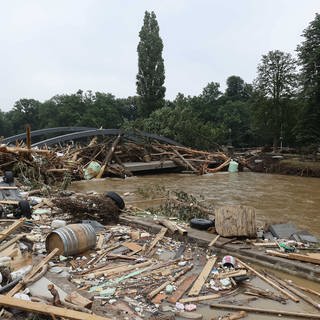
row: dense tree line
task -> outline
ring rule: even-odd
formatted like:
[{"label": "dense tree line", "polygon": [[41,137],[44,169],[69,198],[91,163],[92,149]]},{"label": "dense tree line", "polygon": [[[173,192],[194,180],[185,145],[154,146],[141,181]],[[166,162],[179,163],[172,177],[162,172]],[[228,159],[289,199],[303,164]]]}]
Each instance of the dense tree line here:
[{"label": "dense tree line", "polygon": [[257,69],[257,75],[252,84],[245,83],[241,76],[231,75],[226,81],[226,89],[222,93],[219,82],[209,82],[197,96],[189,96],[179,93],[173,101],[165,100],[165,70],[162,56],[163,44],[159,34],[159,27],[154,13],[146,12],[143,25],[139,34],[140,40],[137,48],[138,56],[137,96],[119,99],[109,93],[85,91],[80,90],[73,94],[57,95],[44,102],[31,99],[22,99],[16,102],[9,112],[0,112],[0,136],[7,136],[25,131],[25,124],[30,124],[33,130],[47,127],[70,126],[86,126],[110,128],[138,129],[163,135],[176,140],[185,145],[198,148],[213,149],[220,145],[232,144],[237,147],[245,147],[261,145],[286,146],[319,146],[320,140],[320,15],[316,14],[315,18],[303,32],[303,41],[297,48],[297,60],[289,53],[274,50],[263,55]]}]

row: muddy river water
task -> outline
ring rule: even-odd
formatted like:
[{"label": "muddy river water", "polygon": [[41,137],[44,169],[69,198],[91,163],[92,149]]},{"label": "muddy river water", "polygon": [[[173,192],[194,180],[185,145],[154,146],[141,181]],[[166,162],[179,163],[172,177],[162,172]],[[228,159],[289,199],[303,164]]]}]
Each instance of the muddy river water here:
[{"label": "muddy river water", "polygon": [[[73,183],[70,189],[80,192],[93,191],[100,192],[115,191],[122,195],[127,194],[124,198],[127,204],[131,204],[141,208],[145,208],[159,204],[159,200],[148,200],[144,195],[148,190],[154,192],[153,196],[157,198],[156,190],[160,187],[164,187],[169,190],[182,190],[197,196],[202,195],[207,202],[217,207],[229,204],[239,204],[253,206],[256,210],[258,223],[262,225],[266,223],[279,223],[290,222],[294,224],[301,230],[307,230],[316,236],[320,238],[320,179],[278,175],[270,175],[245,172],[232,174],[226,173],[217,173],[200,176],[181,174],[168,174],[140,176],[123,179],[108,179],[89,181],[82,181]],[[287,306],[278,305],[259,298],[258,302],[250,303],[250,306],[282,310],[317,313],[312,306],[290,302]],[[292,279],[301,285],[320,291],[320,285],[309,281],[284,274],[277,273],[280,278]],[[221,313],[213,310],[203,305],[198,305],[206,320]],[[245,319],[277,319],[277,316],[251,314]],[[288,317],[280,317],[284,319],[292,319]]]},{"label": "muddy river water", "polygon": [[[301,229],[307,230],[316,236],[320,236],[320,178],[309,178],[281,175],[272,175],[244,172],[240,173],[217,173],[200,176],[181,174],[164,174],[129,177],[125,179],[113,179],[109,178],[101,180],[84,181],[73,183],[71,189],[83,192],[92,190],[98,192],[115,191],[122,195],[127,192],[131,194],[124,197],[125,201],[142,208],[159,204],[157,200],[146,200],[139,190],[147,191],[151,190],[155,191],[159,187],[164,187],[169,190],[182,190],[197,196],[202,195],[207,202],[217,207],[229,204],[240,204],[253,206],[256,210],[258,223],[282,223],[291,222]],[[153,197],[158,198],[154,193]]]}]

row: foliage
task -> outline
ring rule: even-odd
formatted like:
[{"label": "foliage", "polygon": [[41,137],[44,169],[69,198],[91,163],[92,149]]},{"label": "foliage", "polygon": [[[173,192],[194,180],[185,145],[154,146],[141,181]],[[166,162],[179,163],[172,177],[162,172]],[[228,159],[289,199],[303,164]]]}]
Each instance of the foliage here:
[{"label": "foliage", "polygon": [[143,25],[139,34],[140,40],[137,50],[138,52],[138,70],[136,86],[137,84],[137,93],[141,98],[140,111],[140,115],[145,117],[152,113],[156,109],[160,108],[164,105],[165,87],[163,86],[165,78],[164,62],[162,57],[163,43],[159,35],[159,28],[155,13],[146,11],[145,13]]},{"label": "foliage", "polygon": [[319,128],[320,118],[320,15],[317,13],[315,18],[304,31],[302,35],[305,39],[297,48],[299,61],[301,68],[301,83],[302,91],[301,98],[303,107],[301,109],[298,122],[295,131],[299,143],[310,143],[315,142],[320,143],[320,132]]},{"label": "foliage", "polygon": [[208,219],[208,211],[210,211],[210,208],[204,207],[201,202],[203,198],[199,200],[194,196],[185,192],[180,190],[181,191],[174,191],[170,194],[168,196],[165,202],[158,208],[150,208],[148,209],[151,213],[159,215],[178,218],[179,220],[188,222],[194,218],[203,218]]},{"label": "foliage", "polygon": [[279,139],[282,139],[283,130],[286,120],[284,116],[284,108],[289,105],[287,101],[294,96],[296,88],[297,82],[296,68],[295,61],[290,54],[276,50],[268,52],[268,54],[262,56],[261,62],[258,66],[258,74],[254,84],[259,103],[255,105],[255,108],[260,109],[256,114],[260,116],[256,118],[258,124],[261,121],[273,138],[273,144],[276,149]]}]

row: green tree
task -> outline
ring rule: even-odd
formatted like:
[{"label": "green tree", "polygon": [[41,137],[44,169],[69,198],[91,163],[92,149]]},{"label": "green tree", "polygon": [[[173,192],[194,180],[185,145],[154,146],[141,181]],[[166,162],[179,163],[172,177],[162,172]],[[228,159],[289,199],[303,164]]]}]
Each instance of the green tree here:
[{"label": "green tree", "polygon": [[233,76],[228,77],[227,82],[226,80],[227,87],[225,92],[225,96],[232,100],[239,100],[248,99],[251,95],[252,91],[252,87],[248,84],[244,82],[244,81],[241,77],[233,75]]},{"label": "green tree", "polygon": [[296,129],[297,140],[301,143],[320,143],[320,132],[319,128],[320,120],[320,15],[317,13],[315,18],[304,31],[302,35],[305,39],[297,49],[299,61],[301,68],[302,103],[303,107],[302,107],[298,122]]},{"label": "green tree", "polygon": [[24,132],[27,124],[30,125],[32,130],[39,129],[39,112],[41,104],[40,102],[34,99],[19,99],[14,105],[13,109],[7,113],[6,117],[11,123],[14,133]]},{"label": "green tree", "polygon": [[289,105],[287,101],[294,96],[297,82],[296,67],[295,61],[290,54],[275,50],[276,51],[271,51],[267,54],[262,56],[261,62],[258,66],[258,74],[254,84],[259,98],[258,100],[259,104],[256,104],[256,108],[264,110],[257,110],[256,114],[262,116],[256,119],[258,122],[261,121],[266,125],[266,128],[272,136],[274,149],[277,148],[279,140],[283,138],[283,132],[285,125],[285,108]]},{"label": "green tree", "polygon": [[136,78],[137,94],[141,97],[140,108],[140,115],[146,117],[155,110],[164,106],[165,89],[164,85],[165,77],[164,62],[162,57],[163,43],[159,35],[159,28],[155,13],[146,11],[144,17],[144,22],[139,34],[140,40],[137,48],[138,54],[138,73]]}]

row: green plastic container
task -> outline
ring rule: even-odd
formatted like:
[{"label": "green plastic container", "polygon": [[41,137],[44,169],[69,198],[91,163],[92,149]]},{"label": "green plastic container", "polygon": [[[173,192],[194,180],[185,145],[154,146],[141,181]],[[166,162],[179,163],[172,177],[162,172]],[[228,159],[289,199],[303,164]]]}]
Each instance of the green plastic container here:
[{"label": "green plastic container", "polygon": [[232,160],[231,160],[229,164],[228,171],[229,172],[231,173],[238,172],[238,163],[236,161]]},{"label": "green plastic container", "polygon": [[101,166],[98,162],[94,161],[92,161],[84,170],[84,179],[88,180],[92,179],[98,175],[100,171],[101,167]]}]

